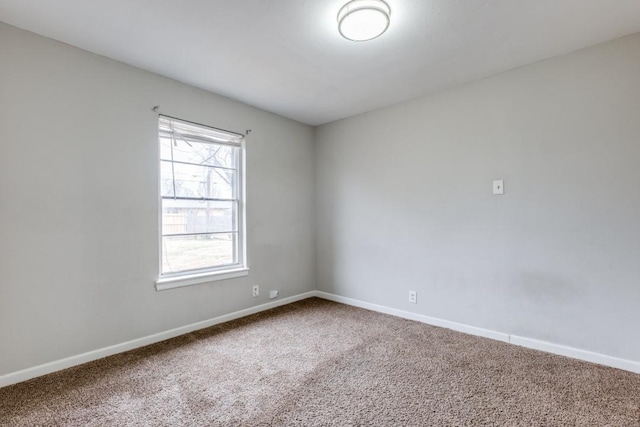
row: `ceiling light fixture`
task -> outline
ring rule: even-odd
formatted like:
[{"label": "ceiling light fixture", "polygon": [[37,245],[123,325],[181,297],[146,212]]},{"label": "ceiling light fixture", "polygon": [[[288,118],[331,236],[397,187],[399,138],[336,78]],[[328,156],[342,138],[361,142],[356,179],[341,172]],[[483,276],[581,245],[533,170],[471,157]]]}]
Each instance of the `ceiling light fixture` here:
[{"label": "ceiling light fixture", "polygon": [[338,21],[338,28],[341,35],[348,40],[357,41],[364,41],[371,40],[380,36],[386,31],[390,23],[390,15],[391,11],[389,6],[384,0],[352,0],[343,6],[340,10],[337,17]]}]

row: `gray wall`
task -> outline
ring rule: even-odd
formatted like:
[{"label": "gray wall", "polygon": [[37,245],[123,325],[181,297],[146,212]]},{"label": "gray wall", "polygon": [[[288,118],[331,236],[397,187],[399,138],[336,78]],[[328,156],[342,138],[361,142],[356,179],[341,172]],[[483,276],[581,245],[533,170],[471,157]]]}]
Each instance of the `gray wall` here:
[{"label": "gray wall", "polygon": [[[314,289],[313,198],[313,128],[2,24],[0,26],[0,375],[167,330],[267,302],[266,290],[277,287],[284,298]],[[158,271],[157,118],[150,107],[160,105],[163,113],[232,130],[253,129],[247,143],[248,258],[251,270],[247,277],[159,292],[153,288]],[[261,284],[262,297],[251,298],[251,285]]]},{"label": "gray wall", "polygon": [[[308,126],[10,27],[0,23],[0,375],[167,330],[264,303],[267,289],[276,288],[286,297],[317,289],[395,308],[640,361],[637,327],[640,323],[640,167],[640,35],[636,35],[409,102],[317,128],[315,132]],[[233,130],[253,129],[247,144],[248,230],[250,276],[161,292],[154,291],[158,260],[157,139],[153,105],[160,105],[164,113]],[[491,196],[491,180],[505,179],[506,195]],[[256,300],[250,297],[252,284],[260,284],[264,294]],[[418,290],[418,305],[407,303],[408,289]]]},{"label": "gray wall", "polygon": [[[549,60],[426,97],[319,127],[316,131],[318,289],[359,300],[503,332],[640,361],[640,155],[640,34]],[[491,192],[493,179],[505,179],[505,196],[493,196]],[[408,304],[408,290],[418,291],[418,305]]]}]

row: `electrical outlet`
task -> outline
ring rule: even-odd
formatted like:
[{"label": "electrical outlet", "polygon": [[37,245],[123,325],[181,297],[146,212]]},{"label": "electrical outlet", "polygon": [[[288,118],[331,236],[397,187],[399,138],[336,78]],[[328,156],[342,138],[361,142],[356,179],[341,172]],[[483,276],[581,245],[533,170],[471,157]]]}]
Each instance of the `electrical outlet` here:
[{"label": "electrical outlet", "polygon": [[409,293],[409,302],[415,304],[417,304],[417,292],[414,290],[410,290]]},{"label": "electrical outlet", "polygon": [[252,293],[253,297],[255,297],[259,296],[259,285],[254,285],[252,289]]}]

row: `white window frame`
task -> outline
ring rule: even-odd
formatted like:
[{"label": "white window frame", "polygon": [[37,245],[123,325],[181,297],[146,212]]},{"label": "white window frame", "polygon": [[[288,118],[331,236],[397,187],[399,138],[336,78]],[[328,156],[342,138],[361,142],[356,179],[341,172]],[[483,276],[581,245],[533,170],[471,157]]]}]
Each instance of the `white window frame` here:
[{"label": "white window frame", "polygon": [[[158,250],[159,254],[158,277],[155,283],[157,291],[159,291],[244,276],[248,275],[249,270],[247,261],[246,244],[246,161],[246,140],[245,135],[169,116],[159,115],[157,123],[158,138],[157,142],[158,154],[157,158],[158,172],[158,211],[159,219],[158,230],[159,246]],[[239,148],[238,155],[237,187],[236,189],[238,202],[237,235],[237,263],[229,265],[179,272],[162,274],[163,241],[162,218],[162,185],[160,137],[160,120],[169,120],[175,123],[182,123],[191,126],[196,126],[241,137],[240,142],[234,145]]]}]

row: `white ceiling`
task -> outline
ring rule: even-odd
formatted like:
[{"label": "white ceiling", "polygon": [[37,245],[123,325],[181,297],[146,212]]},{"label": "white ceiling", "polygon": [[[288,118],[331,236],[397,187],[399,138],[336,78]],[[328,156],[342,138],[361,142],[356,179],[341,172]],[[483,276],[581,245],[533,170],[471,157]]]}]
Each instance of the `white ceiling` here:
[{"label": "white ceiling", "polygon": [[172,0],[0,0],[0,21],[280,114],[311,125],[321,124],[399,102],[618,37],[640,31],[640,0],[387,0],[392,9],[391,27],[382,37],[368,42],[356,43],[342,39],[337,32],[336,13],[347,0]]}]

